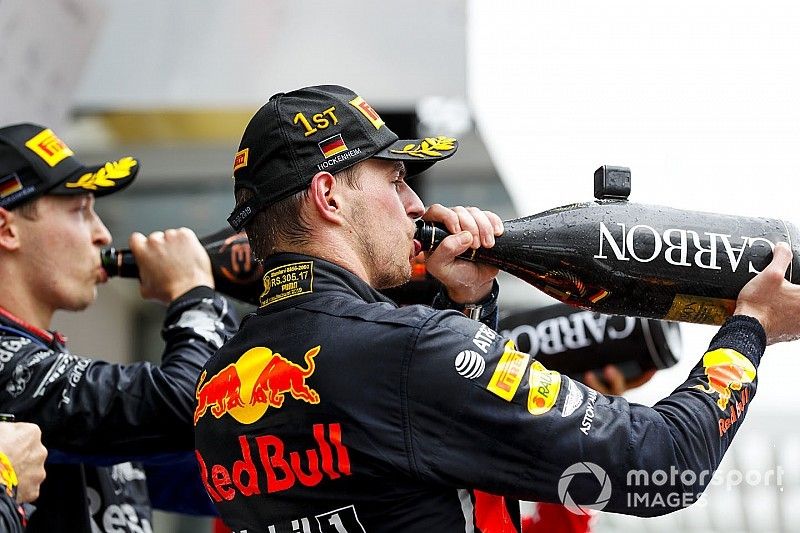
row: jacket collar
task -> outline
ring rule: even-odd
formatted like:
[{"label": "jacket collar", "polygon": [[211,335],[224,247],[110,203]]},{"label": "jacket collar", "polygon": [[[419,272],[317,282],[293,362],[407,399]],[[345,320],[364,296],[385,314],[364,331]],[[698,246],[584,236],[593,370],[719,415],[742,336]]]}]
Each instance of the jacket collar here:
[{"label": "jacket collar", "polygon": [[42,342],[49,347],[54,345],[61,348],[66,347],[67,337],[56,331],[51,332],[31,325],[0,306],[0,326],[3,330],[12,331],[20,335]]},{"label": "jacket collar", "polygon": [[388,298],[372,288],[363,280],[343,267],[320,258],[296,253],[280,253],[268,257],[264,262],[264,291],[261,296],[261,305],[258,312],[270,312],[297,305],[322,293],[345,293],[359,298],[369,303],[382,302],[394,303]]}]

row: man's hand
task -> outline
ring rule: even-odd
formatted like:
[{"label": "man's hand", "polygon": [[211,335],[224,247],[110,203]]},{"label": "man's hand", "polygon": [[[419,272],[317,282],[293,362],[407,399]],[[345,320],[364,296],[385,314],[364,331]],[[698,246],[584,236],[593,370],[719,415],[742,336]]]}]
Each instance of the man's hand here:
[{"label": "man's hand", "polygon": [[462,253],[470,249],[494,247],[495,237],[503,234],[503,225],[501,219],[494,213],[473,207],[459,207],[447,208],[439,204],[434,204],[428,208],[422,219],[442,223],[452,235],[443,240],[436,250],[428,255],[426,266],[428,271],[444,285],[451,300],[458,303],[475,303],[485,298],[491,290],[494,279],[498,272],[498,268],[457,258]]},{"label": "man's hand", "polygon": [[773,252],[773,260],[762,272],[748,282],[739,293],[734,314],[750,316],[757,319],[765,329],[768,344],[794,340],[800,338],[800,286],[792,284],[783,277],[792,260],[792,252],[787,244],[782,242],[777,244]]},{"label": "man's hand", "polygon": [[640,376],[630,381],[626,381],[625,377],[616,365],[607,365],[603,368],[602,375],[602,379],[593,371],[584,372],[583,383],[592,388],[605,395],[611,395],[620,396],[627,390],[640,386],[648,382],[652,378],[656,371],[652,370],[646,371]]},{"label": "man's hand", "polygon": [[193,231],[187,228],[152,232],[147,238],[140,233],[133,233],[129,240],[129,245],[138,265],[141,284],[140,291],[142,297],[155,299],[168,303],[193,288],[202,285],[213,288],[214,284],[209,257]]},{"label": "man's hand", "polygon": [[32,502],[38,498],[40,485],[45,478],[44,463],[48,452],[41,442],[41,430],[34,424],[18,422],[0,422],[0,451],[6,454],[16,474],[18,482],[17,491],[17,502],[22,503]]}]

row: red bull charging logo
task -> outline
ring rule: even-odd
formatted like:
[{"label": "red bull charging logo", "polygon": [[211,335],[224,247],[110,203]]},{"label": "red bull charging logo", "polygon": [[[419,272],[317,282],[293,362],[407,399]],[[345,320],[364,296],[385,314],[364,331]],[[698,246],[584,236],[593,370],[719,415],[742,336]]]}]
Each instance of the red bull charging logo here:
[{"label": "red bull charging logo", "polygon": [[756,376],[756,370],[751,361],[737,351],[730,349],[716,349],[705,354],[703,358],[703,364],[708,382],[708,387],[696,384],[695,388],[707,393],[718,395],[717,404],[721,411],[726,411],[732,396],[732,391],[741,391],[744,384],[753,382]]},{"label": "red bull charging logo", "polygon": [[205,370],[201,375],[196,392],[197,405],[194,415],[194,425],[209,411],[216,418],[220,418],[226,413],[242,424],[252,424],[261,418],[269,407],[281,408],[288,392],[294,399],[317,405],[320,400],[319,394],[307,385],[306,380],[315,370],[314,358],[320,351],[320,345],[307,351],[304,356],[305,368],[286,359],[281,354],[264,347],[253,348],[244,353],[241,357],[207,380]]}]

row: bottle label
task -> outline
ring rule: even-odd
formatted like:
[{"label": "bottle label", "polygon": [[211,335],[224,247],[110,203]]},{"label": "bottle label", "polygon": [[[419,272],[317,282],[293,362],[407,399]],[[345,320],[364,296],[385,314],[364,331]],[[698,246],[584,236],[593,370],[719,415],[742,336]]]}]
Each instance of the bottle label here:
[{"label": "bottle label", "polygon": [[281,266],[268,271],[264,276],[264,291],[260,297],[260,307],[264,307],[291,297],[313,292],[313,261],[304,261]]},{"label": "bottle label", "polygon": [[566,310],[564,316],[557,316],[536,322],[527,321],[510,329],[504,329],[501,333],[504,337],[513,340],[520,350],[533,356],[559,354],[569,350],[577,350],[630,337],[636,329],[637,319],[632,317],[616,316],[595,313],[591,311],[581,311],[568,314]]},{"label": "bottle label", "polygon": [[692,295],[679,294],[674,297],[671,307],[667,313],[663,318],[667,320],[721,325],[726,318],[732,314],[735,309],[735,300],[704,297]]},{"label": "bottle label", "polygon": [[226,238],[216,254],[210,254],[218,263],[219,271],[224,278],[234,284],[247,285],[263,276],[263,265],[253,258],[249,241],[245,233],[237,233]]},{"label": "bottle label", "polygon": [[702,232],[677,228],[660,229],[644,224],[639,224],[628,227],[623,223],[618,223],[608,226],[601,221],[598,228],[599,240],[598,252],[592,257],[596,259],[648,263],[656,260],[656,264],[710,270],[721,270],[738,272],[741,264],[747,274],[757,274],[768,263],[767,258],[774,248],[775,242],[762,236],[734,236],[730,234],[706,231]]}]

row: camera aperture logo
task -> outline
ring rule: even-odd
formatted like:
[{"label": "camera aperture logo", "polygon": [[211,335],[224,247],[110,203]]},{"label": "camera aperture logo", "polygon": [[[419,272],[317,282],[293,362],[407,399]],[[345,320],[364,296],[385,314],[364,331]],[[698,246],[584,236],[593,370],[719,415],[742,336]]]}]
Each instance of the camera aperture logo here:
[{"label": "camera aperture logo", "polygon": [[[666,510],[675,510],[694,505],[704,505],[704,491],[708,485],[724,485],[728,491],[744,483],[751,486],[772,486],[783,487],[783,468],[779,466],[765,471],[732,469],[724,471],[680,469],[673,465],[667,470],[628,470],[623,487],[618,485],[618,489],[623,490],[623,494],[617,494],[618,503],[625,501],[628,508],[644,508]],[[589,515],[594,511],[602,511],[609,503],[612,491],[611,481],[605,470],[595,463],[585,461],[572,464],[562,474],[558,483],[558,495],[561,502],[571,513],[578,515]],[[572,494],[569,489],[575,476],[581,476],[572,487]],[[582,503],[576,503],[574,495],[578,495]],[[583,503],[595,497],[594,503]],[[618,477],[620,484],[623,478]],[[599,486],[599,490],[593,486]]]},{"label": "camera aperture logo", "polygon": [[[577,515],[589,515],[593,511],[600,511],[607,505],[610,499],[612,489],[610,480],[605,470],[597,464],[590,462],[580,462],[571,465],[563,472],[559,480],[558,487],[558,493],[561,503],[564,504],[569,511]],[[595,502],[588,504],[576,504],[568,490],[573,478],[577,475],[588,475],[594,475],[601,488]]]}]

